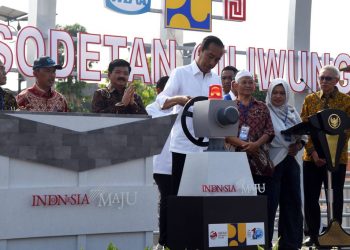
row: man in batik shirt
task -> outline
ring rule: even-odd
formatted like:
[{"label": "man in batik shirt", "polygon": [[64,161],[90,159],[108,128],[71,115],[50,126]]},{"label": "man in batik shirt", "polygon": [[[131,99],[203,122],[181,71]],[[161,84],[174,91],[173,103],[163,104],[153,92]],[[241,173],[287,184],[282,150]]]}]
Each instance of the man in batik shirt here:
[{"label": "man in batik shirt", "polygon": [[[319,201],[322,184],[327,188],[327,170],[325,157],[319,156],[310,136],[305,147],[303,157],[304,202],[304,213],[305,223],[304,232],[307,238],[304,242],[305,246],[319,245],[318,238],[320,226],[320,219],[321,213]],[[305,98],[302,109],[301,117],[304,122],[308,121],[309,116],[314,115],[318,112],[327,109],[334,109],[344,111],[350,117],[350,96],[340,92],[336,86],[340,78],[340,73],[338,69],[332,65],[325,65],[319,72],[318,82],[320,87],[320,91],[310,94]],[[348,160],[348,142],[350,133],[347,129],[346,144],[342,149],[339,161],[338,169],[332,172],[333,206],[333,217],[340,225],[342,225],[344,198],[343,191],[346,175],[346,168]],[[327,203],[328,205],[328,198],[326,195]]]},{"label": "man in batik shirt", "polygon": [[68,110],[67,102],[64,96],[58,92],[54,90],[54,87],[56,75],[56,69],[62,69],[62,66],[59,65],[48,56],[44,56],[39,58],[34,61],[33,68],[33,73],[36,79],[36,83],[31,87],[26,89],[20,93],[17,97],[17,102],[20,109],[23,110],[41,112],[67,112]]},{"label": "man in batik shirt", "polygon": [[[0,87],[0,110],[13,110],[17,109],[17,105],[15,97],[13,95],[9,89],[4,88]],[[5,68],[3,63],[0,59],[0,86],[1,86],[5,85],[7,80]]]},{"label": "man in batik shirt", "polygon": [[109,64],[108,71],[108,78],[110,83],[107,87],[96,90],[93,97],[92,104],[92,112],[99,113],[129,114],[147,114],[144,105],[140,96],[135,93],[135,86],[133,85],[127,86],[128,79],[130,74],[131,70],[130,64],[126,61],[122,59],[116,59]]}]

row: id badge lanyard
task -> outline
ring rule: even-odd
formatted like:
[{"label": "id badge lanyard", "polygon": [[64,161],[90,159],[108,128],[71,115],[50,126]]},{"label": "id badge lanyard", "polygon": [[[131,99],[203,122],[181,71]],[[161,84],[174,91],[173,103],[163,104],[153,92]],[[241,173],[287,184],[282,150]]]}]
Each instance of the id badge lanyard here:
[{"label": "id badge lanyard", "polygon": [[244,106],[240,101],[239,105],[239,109],[241,113],[242,111],[243,117],[243,124],[241,127],[240,131],[239,138],[244,141],[248,141],[249,137],[249,133],[250,127],[248,126],[247,119],[249,111],[252,106],[252,102],[249,103],[248,107]]},{"label": "id badge lanyard", "polygon": [[[287,127],[288,111],[288,107],[286,108],[285,117],[283,119],[279,117],[279,118],[283,123],[285,126],[286,129]],[[291,142],[292,140],[292,139],[291,135],[282,135],[284,136],[284,140],[288,142]]]}]

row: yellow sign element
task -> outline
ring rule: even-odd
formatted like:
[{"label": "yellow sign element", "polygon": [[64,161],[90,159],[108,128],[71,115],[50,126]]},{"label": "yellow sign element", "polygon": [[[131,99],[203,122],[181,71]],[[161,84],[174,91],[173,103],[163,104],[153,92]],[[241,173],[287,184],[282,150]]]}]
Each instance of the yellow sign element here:
[{"label": "yellow sign element", "polygon": [[211,28],[212,5],[212,0],[165,0],[165,27],[168,28],[183,29],[187,30],[204,31],[210,32],[212,27]]},{"label": "yellow sign element", "polygon": [[228,224],[228,245],[231,246],[245,246],[246,244],[246,223],[235,223],[233,224]]},{"label": "yellow sign element", "polygon": [[332,165],[333,169],[335,166],[336,154],[337,150],[337,146],[339,138],[339,135],[328,135],[327,133],[326,137],[328,144],[330,155],[331,155]]}]

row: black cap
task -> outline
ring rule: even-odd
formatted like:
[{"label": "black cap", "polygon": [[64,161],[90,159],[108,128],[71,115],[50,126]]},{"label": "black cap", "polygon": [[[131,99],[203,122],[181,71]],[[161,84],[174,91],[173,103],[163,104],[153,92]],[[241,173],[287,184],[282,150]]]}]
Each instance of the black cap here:
[{"label": "black cap", "polygon": [[62,66],[58,64],[48,56],[42,56],[44,57],[40,57],[35,60],[33,66],[33,70],[35,70],[41,68],[46,68],[53,67],[57,69],[62,69]]}]

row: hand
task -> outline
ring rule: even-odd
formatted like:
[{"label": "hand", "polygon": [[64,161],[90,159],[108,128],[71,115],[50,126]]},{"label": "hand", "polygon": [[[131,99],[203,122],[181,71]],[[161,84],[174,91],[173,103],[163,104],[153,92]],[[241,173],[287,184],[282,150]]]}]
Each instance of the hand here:
[{"label": "hand", "polygon": [[192,99],[190,96],[178,96],[177,99],[177,104],[178,104],[182,106],[184,106],[188,101]]},{"label": "hand", "polygon": [[292,143],[294,144],[290,144],[288,150],[288,155],[293,156],[293,157],[297,155],[298,151],[302,148],[302,145],[299,143]]},{"label": "hand", "polygon": [[257,154],[259,149],[259,144],[256,142],[246,142],[240,147],[242,147],[242,151],[244,151],[248,153],[255,154]]},{"label": "hand", "polygon": [[121,101],[124,105],[124,106],[128,106],[130,104],[134,104],[134,100],[135,86],[133,85],[131,85],[125,89],[124,94]]},{"label": "hand", "polygon": [[311,155],[313,159],[316,166],[321,167],[325,165],[326,164],[326,160],[321,158],[319,158],[318,153],[315,151],[313,151]]},{"label": "hand", "polygon": [[18,109],[22,111],[32,111],[33,107],[31,104],[27,104],[26,106],[19,106]]}]

